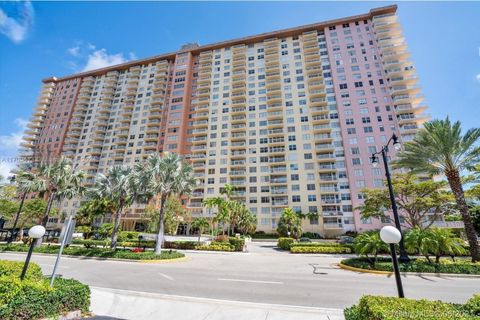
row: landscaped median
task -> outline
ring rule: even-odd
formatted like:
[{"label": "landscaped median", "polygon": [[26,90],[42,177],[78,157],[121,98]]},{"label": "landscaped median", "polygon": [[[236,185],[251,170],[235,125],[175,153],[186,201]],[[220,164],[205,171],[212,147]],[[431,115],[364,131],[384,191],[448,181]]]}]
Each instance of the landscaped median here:
[{"label": "landscaped median", "polygon": [[[168,250],[163,251],[161,254],[157,255],[152,251],[137,252],[130,250],[121,250],[123,249],[112,250],[105,248],[96,248],[76,247],[70,246],[63,249],[63,254],[69,256],[73,256],[92,257],[108,259],[143,260],[151,261],[154,260],[167,260],[183,258],[184,254],[176,251]],[[0,251],[27,252],[30,247],[26,245],[11,244],[9,245],[0,245]],[[34,253],[57,254],[59,251],[59,246],[55,245],[43,245],[34,249]]]},{"label": "landscaped median", "polygon": [[[447,259],[440,259],[439,263],[431,262],[423,258],[414,258],[408,263],[399,263],[400,272],[425,273],[461,274],[468,275],[480,275],[480,262],[474,263],[466,259],[461,259],[459,258],[454,261]],[[373,272],[371,273],[380,272],[392,272],[393,266],[390,258],[378,257],[375,263],[372,259],[360,257],[361,258],[352,258],[341,260],[340,267],[345,266],[357,269],[360,271]]]},{"label": "landscaped median", "polygon": [[24,262],[4,261],[0,261],[0,319],[5,320],[30,320],[55,317],[73,311],[88,312],[90,304],[90,291],[89,287],[75,280],[58,278],[55,281],[53,288],[50,288],[48,278],[44,277],[39,266],[34,263],[30,263],[25,279],[21,281],[20,276]]},{"label": "landscaped median", "polygon": [[420,300],[415,300],[402,298],[375,296],[365,296],[361,298],[358,304],[344,310],[345,320],[449,320],[453,319],[460,320],[476,320],[480,319],[480,295],[476,295],[464,304],[455,304],[438,301]]},{"label": "landscaped median", "polygon": [[[215,240],[207,244],[195,241],[165,241],[163,247],[165,249],[188,250],[213,251],[220,251],[231,252],[236,251],[238,252],[243,251],[246,239],[226,236],[218,236]],[[144,250],[155,247],[155,241],[122,241],[118,243],[118,247],[126,249],[127,248],[140,248]],[[76,245],[82,245],[87,248],[106,248],[110,245],[108,240],[89,240],[75,239],[72,243]]]},{"label": "landscaped median", "polygon": [[297,242],[292,238],[279,238],[277,245],[280,249],[288,250],[292,253],[317,254],[347,254],[353,252],[350,246],[332,242]]}]

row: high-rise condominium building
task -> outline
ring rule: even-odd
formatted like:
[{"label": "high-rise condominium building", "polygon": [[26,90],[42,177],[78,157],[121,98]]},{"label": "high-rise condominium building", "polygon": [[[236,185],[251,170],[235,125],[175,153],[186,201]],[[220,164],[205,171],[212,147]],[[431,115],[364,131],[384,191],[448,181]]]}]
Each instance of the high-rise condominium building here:
[{"label": "high-rise condominium building", "polygon": [[[86,183],[92,185],[96,175],[115,165],[131,166],[155,152],[175,152],[189,159],[200,182],[186,205],[194,216],[213,214],[201,205],[203,199],[218,195],[227,182],[235,186],[234,197],[247,205],[258,218],[258,230],[269,232],[275,229],[282,210],[287,207],[302,211],[319,213],[304,220],[304,230],[325,235],[337,235],[349,230],[361,231],[381,226],[382,221],[362,220],[355,208],[362,204],[362,189],[368,187],[382,187],[383,169],[371,167],[369,157],[395,133],[403,141],[411,140],[426,118],[416,76],[396,13],[396,5],[372,10],[365,14],[206,45],[188,44],[176,52],[64,77],[45,79],[23,146],[41,157],[65,156],[71,158],[75,166],[87,173]],[[134,205],[125,212],[124,227],[141,229],[142,206]],[[60,212],[73,213],[80,206],[80,199],[60,202]]]}]

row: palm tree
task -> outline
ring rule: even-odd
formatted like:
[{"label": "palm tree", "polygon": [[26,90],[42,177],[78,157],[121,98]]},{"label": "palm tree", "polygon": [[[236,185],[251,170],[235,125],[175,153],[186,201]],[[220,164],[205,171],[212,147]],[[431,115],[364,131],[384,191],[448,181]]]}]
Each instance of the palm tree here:
[{"label": "palm tree", "polygon": [[165,205],[166,201],[170,196],[175,195],[179,197],[190,194],[196,184],[196,180],[193,175],[193,169],[191,165],[187,163],[180,157],[176,154],[172,153],[165,153],[163,157],[156,152],[148,157],[144,163],[140,163],[135,166],[134,177],[136,187],[142,194],[147,202],[157,196],[160,202],[159,221],[155,250],[155,254],[160,254],[164,239],[164,231]]},{"label": "palm tree", "polygon": [[217,208],[217,212],[215,216],[212,220],[212,222],[216,222],[217,224],[217,229],[219,228],[219,224],[222,223],[222,234],[223,236],[225,232],[224,225],[228,220],[229,222],[229,206],[227,200],[222,197],[213,197],[211,198],[207,198],[203,200],[203,204],[208,208]]},{"label": "palm tree", "polygon": [[121,214],[124,208],[126,208],[132,204],[136,196],[132,176],[132,169],[128,167],[115,166],[108,169],[107,174],[99,174],[95,180],[95,184],[91,191],[93,199],[105,199],[115,204],[114,226],[111,238],[110,248],[116,249],[117,244],[117,240],[120,223]]},{"label": "palm tree", "polygon": [[34,169],[33,173],[34,187],[32,191],[48,195],[47,204],[42,221],[42,225],[46,226],[51,208],[55,200],[59,200],[63,198],[69,199],[83,194],[84,190],[82,183],[84,176],[84,172],[73,168],[70,160],[62,156],[58,161],[41,163],[39,167]]},{"label": "palm tree", "polygon": [[196,219],[195,219],[192,224],[192,227],[197,229],[199,230],[198,235],[198,243],[200,244],[201,237],[203,230],[208,228],[210,226],[208,220],[205,218],[201,217]]},{"label": "palm tree", "polygon": [[376,263],[378,254],[384,252],[388,252],[388,245],[380,239],[380,235],[378,231],[369,231],[371,232],[366,232],[359,235],[355,238],[354,245],[354,249],[357,254],[366,256],[370,260],[369,255],[373,255],[373,260],[370,261],[373,267]]},{"label": "palm tree", "polygon": [[480,148],[477,144],[480,138],[480,128],[469,129],[463,136],[460,122],[451,123],[448,117],[444,120],[434,120],[425,124],[423,129],[419,131],[414,140],[406,143],[404,151],[397,154],[398,160],[393,163],[396,168],[402,168],[411,169],[413,173],[444,174],[454,195],[458,209],[462,216],[469,245],[470,252],[473,262],[480,261],[480,249],[474,227],[465,198],[460,173],[465,170],[471,170],[480,162]]},{"label": "palm tree", "polygon": [[282,236],[291,236],[294,238],[299,238],[302,233],[302,221],[299,215],[290,208],[285,208],[280,217],[277,228],[277,232]]}]

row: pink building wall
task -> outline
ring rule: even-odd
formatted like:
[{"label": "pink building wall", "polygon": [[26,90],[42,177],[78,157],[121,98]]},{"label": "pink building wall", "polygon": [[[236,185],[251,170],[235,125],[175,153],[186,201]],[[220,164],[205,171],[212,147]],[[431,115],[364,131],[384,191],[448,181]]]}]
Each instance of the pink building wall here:
[{"label": "pink building wall", "polygon": [[[379,187],[374,185],[375,179],[382,180],[386,177],[380,158],[379,174],[375,175],[369,158],[371,154],[368,147],[376,146],[378,152],[394,132],[398,135],[399,129],[391,97],[388,91],[387,79],[384,72],[370,20],[360,20],[357,26],[355,22],[349,22],[349,28],[343,28],[343,24],[336,25],[336,29],[325,28],[326,41],[329,54],[338,112],[345,153],[345,160],[349,183],[351,200],[354,211],[355,228],[359,232],[372,229],[379,229],[383,225],[379,219],[371,219],[371,223],[363,223],[359,211],[354,209],[362,204],[363,200],[358,197],[364,187],[357,186],[356,180],[364,180],[366,188]],[[335,54],[340,54],[344,65],[337,65]],[[358,147],[360,154],[353,155],[351,151],[352,147]],[[361,165],[353,165],[353,158],[360,158]],[[365,96],[357,96],[356,90],[365,90]],[[352,103],[350,107],[344,107],[342,102],[348,100]],[[365,133],[363,127],[372,127],[373,132]],[[363,105],[358,104],[358,99],[366,99],[367,103]],[[367,143],[367,137],[374,136],[374,143]],[[361,123],[364,117],[370,117],[370,123]],[[346,129],[355,128],[356,134],[349,134]],[[363,87],[355,88],[355,82],[363,82]],[[390,148],[389,156],[394,158],[395,150]],[[356,176],[356,170],[363,170],[363,176]],[[349,144],[352,138],[357,138],[357,144]],[[351,66],[359,66],[359,71],[352,71]],[[340,89],[340,84],[347,84],[348,89]],[[337,68],[344,67],[345,73],[339,73]],[[332,38],[338,38],[338,43],[332,45]],[[361,79],[355,79],[353,74],[361,74]],[[349,93],[349,98],[342,98],[342,93]],[[360,108],[369,110],[367,114],[362,114]],[[350,50],[355,50],[356,56],[349,55]],[[350,116],[345,113],[348,108],[353,112]],[[351,63],[350,58],[356,58],[358,63]],[[347,124],[347,119],[353,119],[354,124]],[[334,46],[339,46],[340,50],[334,52]],[[344,34],[344,30],[350,30],[351,34]],[[352,41],[347,41],[345,37],[353,37]],[[347,48],[348,44],[353,44],[354,48]],[[342,74],[346,76],[346,80],[341,79]],[[382,124],[385,131],[379,131]],[[376,119],[381,116],[381,123]],[[369,85],[369,81],[373,81],[373,85]],[[375,93],[371,93],[371,89],[375,89]],[[391,111],[386,111],[388,105]],[[370,69],[365,68],[367,63]],[[333,36],[335,31],[338,36]],[[371,76],[366,76],[369,71]],[[377,97],[377,102],[372,101]],[[393,120],[388,120],[390,115]],[[366,54],[362,54],[363,48]]]}]

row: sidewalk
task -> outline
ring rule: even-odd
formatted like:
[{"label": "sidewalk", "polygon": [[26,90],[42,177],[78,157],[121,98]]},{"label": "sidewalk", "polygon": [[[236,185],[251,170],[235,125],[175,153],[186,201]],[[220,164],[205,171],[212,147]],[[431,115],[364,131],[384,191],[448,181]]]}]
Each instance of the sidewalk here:
[{"label": "sidewalk", "polygon": [[188,320],[221,320],[225,319],[248,320],[343,320],[343,310],[337,309],[319,308],[295,306],[241,302],[201,298],[177,296],[95,287],[91,287],[92,294],[91,311],[98,316],[106,316],[129,320],[150,320],[165,319]]}]

